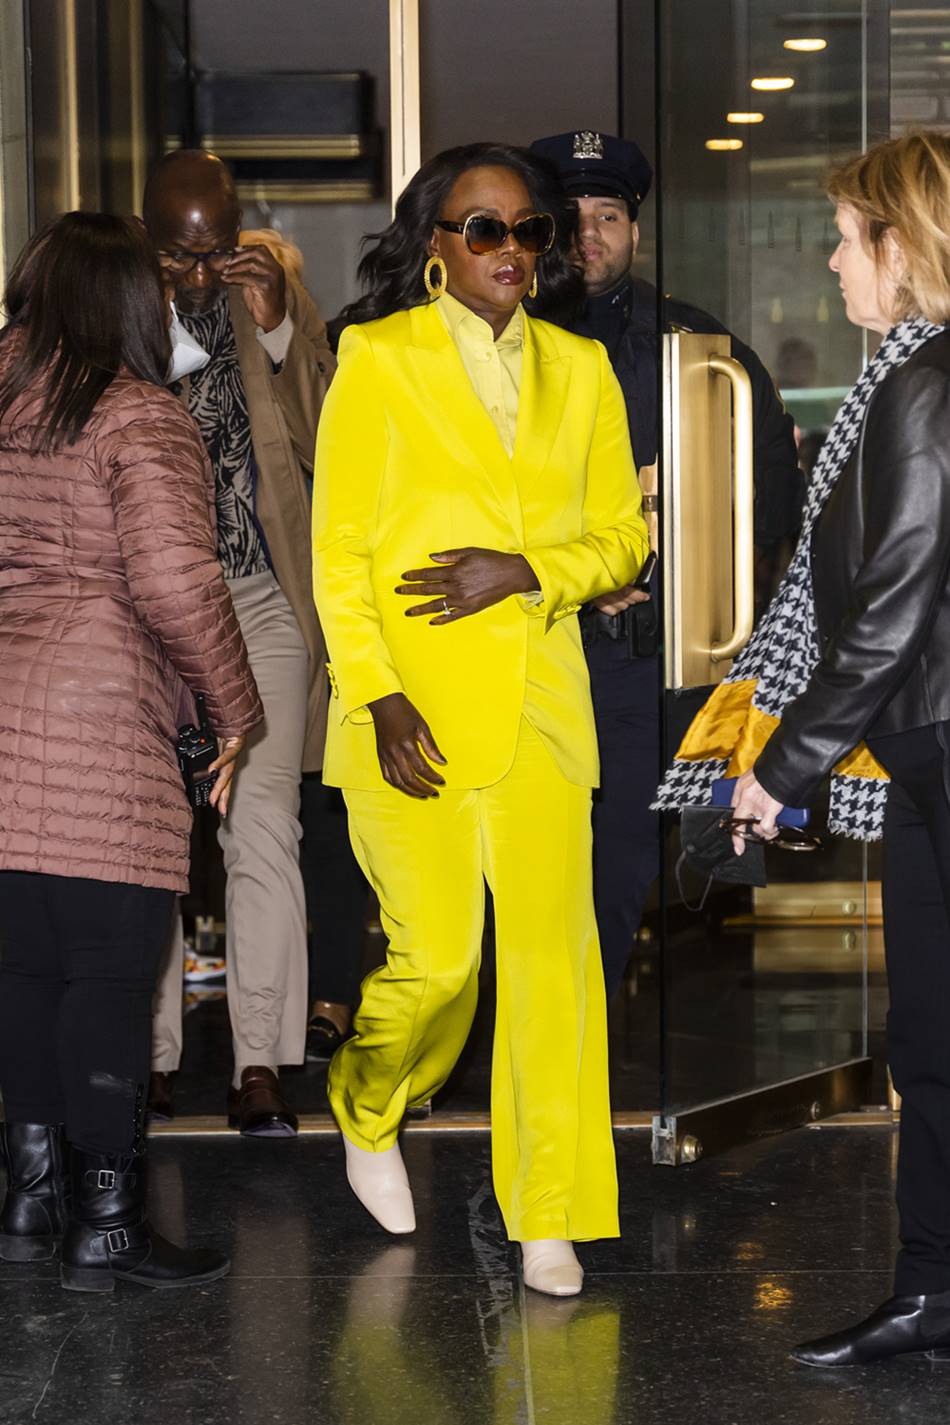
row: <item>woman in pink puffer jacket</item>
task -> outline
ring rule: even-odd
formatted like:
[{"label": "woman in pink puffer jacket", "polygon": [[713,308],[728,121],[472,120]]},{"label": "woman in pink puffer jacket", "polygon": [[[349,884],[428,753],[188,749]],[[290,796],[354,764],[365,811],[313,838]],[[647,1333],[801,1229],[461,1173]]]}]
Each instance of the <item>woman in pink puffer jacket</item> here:
[{"label": "woman in pink puffer jacket", "polygon": [[[169,361],[167,311],[157,262],[138,223],[104,215],[70,213],[35,237],[16,265],[6,293],[8,324],[0,335],[0,1079],[5,1115],[1,1141],[8,1192],[0,1216],[0,1259],[23,1261],[52,1256],[61,1241],[63,1286],[107,1292],[119,1277],[154,1286],[184,1285],[225,1275],[228,1259],[214,1250],[182,1251],[152,1232],[144,1215],[143,1102],[149,1067],[151,997],[178,893],[187,888],[191,813],[176,760],[175,733],[201,691],[222,744],[214,802],[225,813],[231,777],[246,734],[262,719],[262,709],[216,554],[210,467],[194,421],[163,385]],[[71,1152],[72,1191],[68,1222],[64,1213],[64,1146]]]}]

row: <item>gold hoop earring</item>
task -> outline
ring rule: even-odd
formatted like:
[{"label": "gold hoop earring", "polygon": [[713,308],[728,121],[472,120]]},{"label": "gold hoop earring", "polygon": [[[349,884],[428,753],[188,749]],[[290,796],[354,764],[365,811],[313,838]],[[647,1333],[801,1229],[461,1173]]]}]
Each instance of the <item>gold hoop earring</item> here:
[{"label": "gold hoop earring", "polygon": [[528,294],[531,299],[536,299],[538,295],[539,289],[537,270],[535,269],[529,289],[529,293]]},{"label": "gold hoop earring", "polygon": [[[447,268],[442,258],[434,254],[426,262],[423,275],[425,288],[430,297],[437,298],[441,296],[446,289],[447,275]],[[433,274],[437,269],[439,273],[439,280],[438,284],[433,283],[432,278]]]}]

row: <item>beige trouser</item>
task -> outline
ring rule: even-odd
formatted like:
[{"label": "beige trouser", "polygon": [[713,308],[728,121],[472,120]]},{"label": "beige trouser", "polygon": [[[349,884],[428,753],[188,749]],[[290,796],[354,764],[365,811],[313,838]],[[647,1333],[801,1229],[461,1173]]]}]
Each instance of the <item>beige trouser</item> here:
[{"label": "beige trouser", "polygon": [[[307,713],[308,654],[293,612],[271,573],[227,581],[265,711],[265,722],[250,735],[233,786],[229,812],[218,833],[226,870],[227,984],[236,1076],[247,1066],[303,1063],[308,1006],[308,975],[305,898],[299,863],[299,789]],[[153,1005],[153,1070],[173,1072],[181,1061],[182,943],[179,920]]]}]

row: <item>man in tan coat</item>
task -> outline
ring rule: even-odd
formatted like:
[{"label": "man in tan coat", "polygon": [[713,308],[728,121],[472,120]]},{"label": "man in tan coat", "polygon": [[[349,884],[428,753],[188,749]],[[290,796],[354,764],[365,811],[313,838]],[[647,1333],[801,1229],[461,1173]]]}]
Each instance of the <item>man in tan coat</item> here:
[{"label": "man in tan coat", "polygon": [[[148,179],[143,213],[182,326],[210,359],[181,383],[181,394],[205,439],[215,473],[219,554],[265,709],[265,724],[249,739],[228,815],[219,832],[227,878],[227,984],[234,1050],[234,1076],[227,1104],[231,1125],[252,1136],[293,1136],[297,1119],[281,1094],[277,1065],[303,1062],[308,1004],[305,900],[299,865],[299,788],[301,772],[321,769],[327,710],[326,653],[312,598],[310,567],[310,513],[307,486],[319,409],[335,364],[322,322],[311,299],[264,245],[238,246],[242,217],[233,183],[222,161],[200,151],[179,151],[162,160]],[[164,1075],[177,1070],[181,1049],[181,934],[170,953],[155,1012],[153,1070]]]}]

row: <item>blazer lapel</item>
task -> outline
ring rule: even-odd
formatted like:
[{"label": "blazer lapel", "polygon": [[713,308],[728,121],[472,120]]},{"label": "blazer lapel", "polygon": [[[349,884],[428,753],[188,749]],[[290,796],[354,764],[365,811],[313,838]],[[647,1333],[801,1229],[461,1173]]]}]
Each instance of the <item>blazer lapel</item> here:
[{"label": "blazer lapel", "polygon": [[517,428],[513,462],[519,492],[524,495],[543,474],[564,415],[571,368],[570,358],[560,354],[544,327],[526,317],[524,348]]},{"label": "blazer lapel", "polygon": [[[468,466],[488,483],[520,539],[524,533],[520,501],[510,459],[487,412],[475,392],[456,347],[434,304],[411,310],[413,339],[409,355],[418,378],[419,402],[437,437],[459,463]],[[519,399],[519,431],[521,422],[521,403]]]}]

